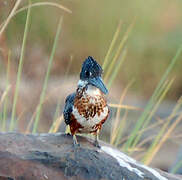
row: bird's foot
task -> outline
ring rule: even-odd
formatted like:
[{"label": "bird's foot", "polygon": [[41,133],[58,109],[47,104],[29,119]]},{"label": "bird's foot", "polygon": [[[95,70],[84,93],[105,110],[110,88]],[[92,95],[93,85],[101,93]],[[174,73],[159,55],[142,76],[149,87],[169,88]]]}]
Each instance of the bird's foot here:
[{"label": "bird's foot", "polygon": [[101,148],[98,141],[99,141],[99,136],[98,138],[99,131],[100,130],[98,130],[95,135],[95,137],[94,146],[98,148]]},{"label": "bird's foot", "polygon": [[76,135],[73,135],[73,145],[75,148],[80,147],[80,145],[77,140]]},{"label": "bird's foot", "polygon": [[74,143],[73,141],[73,147],[75,148],[79,148],[80,146],[80,144],[78,143]]},{"label": "bird's foot", "polygon": [[66,136],[71,136],[71,134],[69,132],[64,134],[68,135]]},{"label": "bird's foot", "polygon": [[98,148],[101,148],[101,146],[100,146],[98,141],[94,141],[94,146]]}]

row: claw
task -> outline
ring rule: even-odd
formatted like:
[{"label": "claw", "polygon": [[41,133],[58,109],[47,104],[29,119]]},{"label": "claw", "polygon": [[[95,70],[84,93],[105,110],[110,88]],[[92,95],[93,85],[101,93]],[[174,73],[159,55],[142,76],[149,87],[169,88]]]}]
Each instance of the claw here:
[{"label": "claw", "polygon": [[94,144],[95,147],[100,148],[101,148],[101,147],[98,142],[99,141],[95,141]]},{"label": "claw", "polygon": [[72,136],[71,135],[69,132],[65,134],[68,136]]},{"label": "claw", "polygon": [[96,133],[95,136],[94,146],[98,148],[101,148],[98,141],[99,137],[98,139],[98,133]]},{"label": "claw", "polygon": [[76,135],[73,135],[73,146],[75,147],[79,147],[80,145],[77,140]]}]

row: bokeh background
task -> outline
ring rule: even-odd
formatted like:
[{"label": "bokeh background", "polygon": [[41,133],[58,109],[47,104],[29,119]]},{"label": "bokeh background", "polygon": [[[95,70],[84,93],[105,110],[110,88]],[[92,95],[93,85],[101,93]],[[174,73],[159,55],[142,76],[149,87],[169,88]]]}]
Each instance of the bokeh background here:
[{"label": "bokeh background", "polygon": [[[16,129],[21,132],[25,132],[28,124],[34,113],[38,103],[52,47],[60,15],[63,19],[61,32],[49,79],[46,93],[46,97],[40,119],[39,128],[39,132],[47,132],[52,123],[58,101],[60,102],[60,115],[62,111],[65,97],[75,90],[79,76],[79,72],[83,61],[87,56],[92,56],[101,64],[102,64],[119,23],[121,23],[121,32],[117,44],[122,39],[124,34],[132,23],[134,24],[128,40],[126,44],[127,52],[126,59],[120,69],[118,74],[111,87],[109,97],[109,102],[114,103],[119,103],[119,99],[124,88],[125,88],[131,80],[133,83],[126,96],[125,103],[134,106],[144,108],[170,62],[176,53],[177,49],[182,45],[182,1],[178,0],[168,0],[136,1],[130,0],[126,1],[118,0],[61,0],[44,1],[42,0],[32,0],[32,3],[43,2],[53,2],[64,6],[72,11],[72,13],[65,12],[59,8],[51,6],[39,6],[31,8],[31,18],[27,40],[17,106],[17,113],[18,124]],[[8,52],[11,52],[11,58],[9,78],[11,86],[9,97],[11,100],[13,95],[20,56],[25,23],[26,21],[26,11],[22,11],[12,18],[4,32],[0,37],[0,92],[2,96],[5,89],[8,57]],[[159,109],[157,116],[163,118],[169,115],[176,102],[182,94],[182,59],[181,55],[169,77],[176,78],[165,100]],[[5,21],[15,4],[17,0],[0,0],[0,24]],[[180,144],[175,138],[170,150],[164,153],[170,154],[168,165],[175,159],[175,154]],[[7,119],[11,117],[11,103],[9,103],[8,114]],[[27,1],[23,0],[19,8],[23,7],[27,5]],[[130,114],[131,118],[137,118],[136,114]],[[161,159],[156,158],[156,162],[160,165]],[[104,135],[102,138],[108,140]],[[169,167],[163,167],[164,169]]]},{"label": "bokeh background", "polygon": [[[147,2],[143,1],[136,2],[115,0],[114,2],[108,0],[92,1],[87,0],[83,1],[79,0],[74,1],[60,0],[50,2],[56,2],[70,9],[72,13],[66,13],[55,7],[46,6],[36,7],[32,8],[31,23],[28,38],[28,45],[26,54],[25,67],[28,65],[25,75],[29,78],[36,74],[36,68],[28,66],[39,62],[45,63],[46,59],[49,55],[57,27],[58,19],[62,13],[64,19],[62,31],[54,62],[55,64],[52,74],[62,76],[65,72],[65,67],[69,62],[71,56],[73,56],[73,62],[70,73],[73,74],[78,73],[82,61],[89,55],[94,56],[99,62],[103,61],[115,31],[120,21],[122,22],[122,28],[121,37],[136,16],[136,21],[134,27],[127,44],[128,50],[127,59],[119,74],[116,82],[124,86],[128,81],[134,77],[136,82],[131,88],[133,93],[146,97],[151,95],[156,85],[167,66],[181,44],[182,28],[182,15],[181,10],[182,2],[178,0],[171,1],[161,0],[155,0]],[[18,14],[12,19],[5,32],[5,41],[7,46],[11,49],[14,62],[18,63],[20,49],[22,41],[24,28],[26,17],[26,12],[24,11]],[[181,95],[182,89],[182,78],[181,73],[182,61],[178,61],[173,72],[176,78],[173,88],[168,97],[170,99],[175,100]],[[0,6],[0,20],[3,22],[11,10],[16,1],[10,0],[2,0]],[[36,0],[32,2],[45,2]]]}]

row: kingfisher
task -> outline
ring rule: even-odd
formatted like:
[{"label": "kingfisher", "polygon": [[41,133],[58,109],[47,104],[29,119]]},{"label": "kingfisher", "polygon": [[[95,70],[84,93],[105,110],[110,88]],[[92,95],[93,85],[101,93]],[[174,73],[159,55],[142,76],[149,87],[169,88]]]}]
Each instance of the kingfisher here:
[{"label": "kingfisher", "polygon": [[76,138],[76,134],[79,133],[93,134],[95,137],[94,145],[99,148],[98,136],[103,124],[107,120],[109,113],[109,108],[107,104],[106,95],[108,91],[102,80],[103,68],[90,56],[82,63],[82,68],[80,74],[80,79],[77,86],[76,92],[75,92],[66,97],[65,104],[63,114],[66,125],[69,125],[71,134],[73,137],[73,145],[79,145]]}]

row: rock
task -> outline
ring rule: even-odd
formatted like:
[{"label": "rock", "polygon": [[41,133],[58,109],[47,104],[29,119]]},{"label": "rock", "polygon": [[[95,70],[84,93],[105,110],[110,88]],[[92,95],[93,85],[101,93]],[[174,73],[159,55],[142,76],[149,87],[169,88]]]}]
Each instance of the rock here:
[{"label": "rock", "polygon": [[74,147],[72,143],[72,137],[69,135],[59,133],[53,134],[27,135],[15,133],[0,133],[0,180],[65,180],[69,179],[74,180],[100,180],[98,179],[107,180],[157,180],[178,180],[182,179],[182,176],[173,175],[143,165],[107,144],[100,142],[101,148],[96,148],[93,144],[93,140],[85,137],[79,136],[78,137],[79,146]]}]

